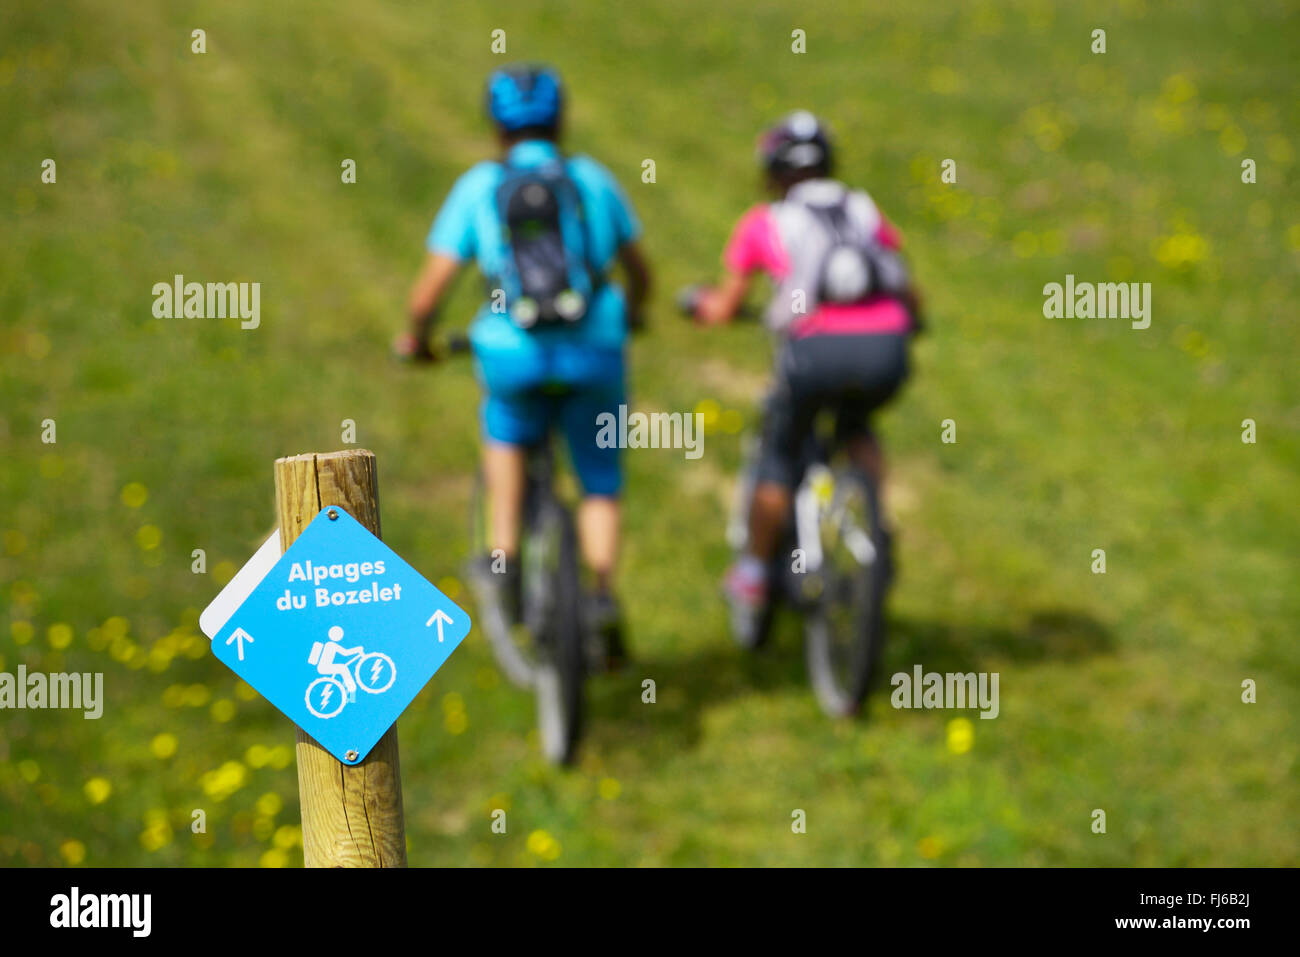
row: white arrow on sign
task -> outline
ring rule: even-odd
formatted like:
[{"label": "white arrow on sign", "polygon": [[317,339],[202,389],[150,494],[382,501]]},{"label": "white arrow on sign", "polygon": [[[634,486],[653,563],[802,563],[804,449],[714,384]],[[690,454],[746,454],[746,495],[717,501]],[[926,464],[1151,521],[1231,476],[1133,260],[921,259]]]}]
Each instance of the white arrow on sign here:
[{"label": "white arrow on sign", "polygon": [[426,628],[437,622],[438,641],[441,642],[444,640],[443,628],[444,624],[451,624],[453,619],[445,613],[442,609],[438,609],[426,623]]},{"label": "white arrow on sign", "polygon": [[241,628],[237,627],[227,640],[225,644],[229,645],[234,642],[238,641],[237,652],[238,650],[238,660],[244,661],[244,641],[254,643],[254,638]]}]

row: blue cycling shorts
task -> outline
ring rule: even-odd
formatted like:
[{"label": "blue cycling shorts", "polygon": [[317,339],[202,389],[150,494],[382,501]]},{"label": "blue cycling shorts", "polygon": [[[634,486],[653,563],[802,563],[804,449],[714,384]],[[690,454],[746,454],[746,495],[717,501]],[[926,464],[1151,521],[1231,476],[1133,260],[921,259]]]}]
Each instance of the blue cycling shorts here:
[{"label": "blue cycling shorts", "polygon": [[486,440],[514,446],[533,445],[543,440],[551,429],[557,427],[564,433],[574,469],[586,495],[617,496],[622,486],[620,448],[601,448],[597,443],[598,417],[607,411],[617,417],[619,406],[626,401],[624,355],[621,347],[597,347],[564,334],[564,330],[537,330],[523,336],[494,341],[492,336],[476,337],[472,328],[470,339],[474,350],[476,374],[486,394],[480,409],[482,431]]}]

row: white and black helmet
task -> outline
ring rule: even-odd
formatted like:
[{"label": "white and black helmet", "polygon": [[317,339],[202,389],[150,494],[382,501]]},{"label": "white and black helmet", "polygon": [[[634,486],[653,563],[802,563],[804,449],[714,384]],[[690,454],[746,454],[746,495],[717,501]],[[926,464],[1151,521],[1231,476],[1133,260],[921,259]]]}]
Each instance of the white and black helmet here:
[{"label": "white and black helmet", "polygon": [[761,135],[758,142],[758,157],[765,170],[774,177],[781,178],[796,173],[809,173],[828,177],[832,169],[832,147],[829,132],[824,124],[810,111],[798,110],[788,115]]}]

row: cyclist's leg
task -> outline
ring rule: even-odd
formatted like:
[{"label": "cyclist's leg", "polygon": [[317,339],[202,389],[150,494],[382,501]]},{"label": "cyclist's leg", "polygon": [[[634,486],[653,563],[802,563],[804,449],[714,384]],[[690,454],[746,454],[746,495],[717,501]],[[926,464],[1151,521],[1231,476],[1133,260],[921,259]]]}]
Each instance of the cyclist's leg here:
[{"label": "cyclist's leg", "polygon": [[620,501],[622,482],[621,450],[617,445],[602,447],[596,440],[598,416],[607,413],[617,418],[619,404],[624,401],[621,388],[599,387],[574,393],[563,399],[560,415],[572,463],[583,491],[577,517],[577,529],[583,561],[593,574],[598,592],[611,591],[618,553],[621,512]]},{"label": "cyclist's leg", "polygon": [[576,519],[582,560],[592,573],[594,587],[587,599],[587,618],[594,632],[602,639],[608,666],[615,667],[624,659],[622,629],[614,582],[619,548],[622,480],[622,451],[617,443],[600,439],[600,423],[618,419],[620,405],[626,403],[622,351],[592,351],[582,359],[581,383],[560,402],[559,415],[573,465],[584,494]]},{"label": "cyclist's leg", "polygon": [[538,341],[504,317],[484,309],[469,329],[476,374],[484,394],[479,414],[483,447],[482,459],[489,514],[489,549],[501,549],[510,560],[518,554],[522,505],[525,486],[526,447],[543,439],[547,418],[545,401],[535,392],[546,376],[546,356]]},{"label": "cyclist's leg", "polygon": [[758,459],[750,507],[746,548],[725,574],[724,587],[732,606],[733,629],[739,634],[749,634],[755,627],[761,610],[768,603],[768,577],[791,511],[792,491],[797,478],[800,445],[812,416],[796,394],[791,381],[794,358],[790,343],[785,343],[778,356],[773,384],[765,401]]},{"label": "cyclist's leg", "polygon": [[872,414],[893,399],[908,377],[906,341],[903,336],[873,335],[858,337],[857,343],[845,343],[844,355],[855,357],[859,372],[859,386],[842,397],[837,410],[836,427],[837,441],[857,467],[871,476],[876,489],[879,529],[882,541],[886,582],[892,581],[895,573],[893,533],[883,511],[885,472],[884,451],[871,425]]},{"label": "cyclist's leg", "polygon": [[774,382],[765,404],[755,487],[749,522],[749,554],[766,565],[774,556],[789,517],[793,488],[798,479],[800,452],[816,410],[816,405],[803,394],[800,347],[797,342],[787,342],[778,356]]},{"label": "cyclist's leg", "polygon": [[545,436],[546,406],[541,397],[530,394],[508,395],[488,394],[482,404],[483,447],[482,459],[489,513],[488,532],[490,548],[504,551],[508,561],[518,555],[522,506],[525,487],[527,447],[541,441]]},{"label": "cyclist's leg", "polygon": [[580,546],[583,560],[595,577],[597,589],[603,591],[611,590],[617,560],[621,513],[619,498],[615,495],[586,494],[579,506],[577,523]]},{"label": "cyclist's leg", "polygon": [[900,335],[862,335],[849,337],[837,337],[836,348],[844,363],[843,371],[830,379],[846,383],[837,403],[836,439],[857,466],[872,476],[878,491],[882,492],[885,473],[884,453],[878,438],[870,425],[871,414],[892,400],[908,377],[906,338]]},{"label": "cyclist's leg", "polygon": [[573,465],[584,494],[578,516],[578,531],[583,559],[596,578],[599,590],[611,588],[618,554],[622,474],[622,452],[617,443],[602,441],[600,425],[608,415],[617,421],[620,406],[626,402],[622,350],[589,348],[581,356],[569,355],[566,367],[572,381],[571,390],[560,400],[557,411]]},{"label": "cyclist's leg", "polygon": [[[621,450],[616,447],[600,448],[594,440],[596,415],[605,410],[606,402],[598,397],[574,396],[565,405],[565,430],[573,464],[583,490],[583,497],[578,509],[577,528],[583,561],[593,574],[598,591],[611,591],[617,562],[621,515],[620,498],[622,482]],[[617,401],[612,414],[617,415]]]},{"label": "cyclist's leg", "polygon": [[356,682],[346,664],[338,663],[332,669],[332,675],[342,681],[349,699],[355,699],[357,688]]},{"label": "cyclist's leg", "polygon": [[829,406],[838,408],[837,425],[840,440],[848,440],[861,463],[875,476],[882,468],[878,445],[865,428],[870,411],[890,399],[906,376],[905,337],[889,335],[816,335],[787,341],[778,358],[775,383],[766,410],[760,459],[750,523],[751,554],[762,561],[772,558],[788,517],[793,488],[797,482],[801,455],[819,409]]},{"label": "cyclist's leg", "polygon": [[527,447],[545,436],[545,406],[541,397],[515,394],[507,395],[489,393],[484,399],[481,412],[483,440],[482,468],[488,513],[488,554],[473,557],[470,576],[480,593],[479,598],[501,609],[508,623],[518,621],[522,605],[522,578],[519,563],[523,500],[525,492]]},{"label": "cyclist's leg", "polygon": [[509,557],[514,557],[518,552],[522,505],[525,481],[525,450],[523,446],[488,440],[484,444],[482,454],[483,470],[489,510],[488,525],[488,538],[492,551],[499,550]]}]

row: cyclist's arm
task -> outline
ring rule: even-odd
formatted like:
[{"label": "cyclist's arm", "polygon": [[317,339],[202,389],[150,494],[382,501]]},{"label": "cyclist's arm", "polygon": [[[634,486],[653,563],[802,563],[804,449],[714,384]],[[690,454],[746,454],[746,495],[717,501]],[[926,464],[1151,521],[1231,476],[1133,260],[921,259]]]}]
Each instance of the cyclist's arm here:
[{"label": "cyclist's arm", "polygon": [[364,646],[358,646],[354,648],[340,648],[338,652],[339,655],[348,657],[360,654],[364,652]]},{"label": "cyclist's arm", "polygon": [[728,322],[736,315],[745,299],[750,283],[750,273],[728,270],[719,285],[703,291],[696,309],[696,316],[702,323],[710,325]]},{"label": "cyclist's arm", "polygon": [[904,306],[909,312],[913,321],[912,332],[919,335],[926,327],[920,294],[914,284],[909,284],[907,288],[899,297]]},{"label": "cyclist's arm", "polygon": [[779,242],[774,235],[775,228],[768,205],[762,203],[747,210],[733,229],[722,254],[723,277],[716,286],[702,290],[695,311],[696,318],[707,326],[728,322],[739,313],[748,292],[752,276],[757,272],[774,273],[773,251]]},{"label": "cyclist's arm", "polygon": [[408,304],[408,311],[410,319],[410,334],[421,345],[425,344],[438,306],[462,264],[458,259],[444,253],[430,253],[410,293]]},{"label": "cyclist's arm", "polygon": [[629,325],[635,328],[642,324],[644,313],[644,305],[648,298],[651,283],[649,267],[638,243],[633,240],[623,244],[618,251],[618,257],[626,276],[627,287],[626,291]]},{"label": "cyclist's arm", "polygon": [[[909,280],[907,287],[897,294],[897,298],[911,314],[913,321],[913,333],[919,333],[925,328],[920,294],[914,282]],[[902,250],[902,236],[897,227],[882,212],[875,239],[888,249],[900,254]]]}]

